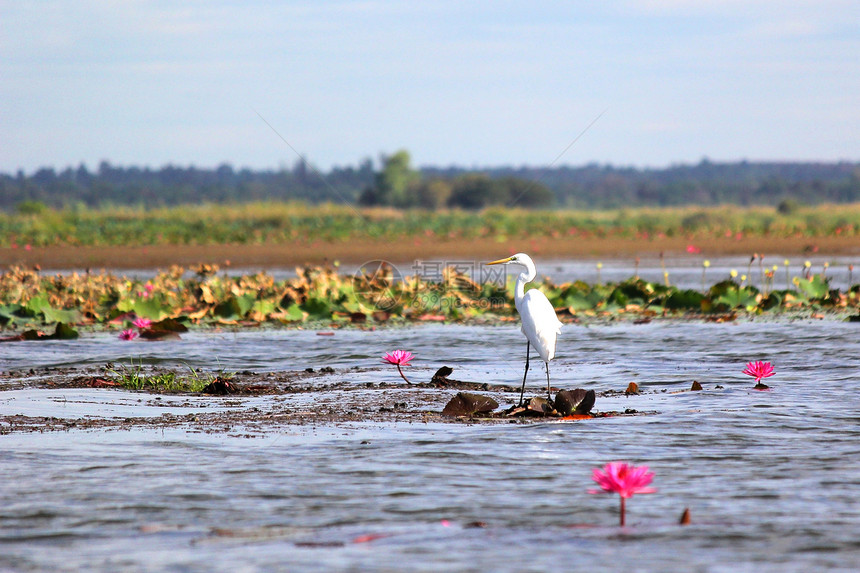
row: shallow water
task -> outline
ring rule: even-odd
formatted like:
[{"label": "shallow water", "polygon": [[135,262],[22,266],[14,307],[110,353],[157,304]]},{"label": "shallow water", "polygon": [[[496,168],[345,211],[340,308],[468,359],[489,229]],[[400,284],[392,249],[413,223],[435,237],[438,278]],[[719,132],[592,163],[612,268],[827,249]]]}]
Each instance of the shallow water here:
[{"label": "shallow water", "polygon": [[[729,279],[732,269],[738,272],[738,278],[747,275],[746,284],[753,285],[761,290],[786,289],[794,288],[790,281],[794,277],[804,276],[804,263],[809,261],[811,274],[824,273],[829,279],[831,288],[846,289],[860,280],[860,267],[857,272],[849,271],[849,266],[860,262],[860,257],[853,256],[825,257],[820,256],[790,257],[775,255],[764,256],[761,268],[757,259],[751,266],[749,256],[731,256],[707,257],[700,255],[666,257],[662,265],[657,257],[641,259],[637,270],[635,260],[611,259],[601,262],[602,268],[597,268],[598,261],[577,260],[545,261],[539,268],[540,274],[551,277],[557,284],[581,279],[589,284],[597,282],[622,282],[637,274],[644,280],[657,283],[664,283],[664,264],[669,284],[682,289],[702,290],[703,278],[705,289],[720,281]],[[768,286],[762,272],[771,270],[774,265],[778,267],[774,274],[772,284]],[[784,262],[787,258],[790,262],[787,277]],[[705,269],[702,264],[706,258],[711,265]]]},{"label": "shallow water", "polygon": [[[662,264],[658,257],[642,257],[637,267],[634,256],[629,259],[611,258],[604,261],[596,259],[563,260],[535,258],[539,278],[548,277],[557,284],[580,280],[590,284],[603,282],[618,283],[637,275],[648,282],[665,283],[664,267],[671,285],[683,289],[698,289],[707,288],[720,281],[728,279],[732,270],[738,271],[738,276],[749,275],[746,282],[762,290],[793,288],[789,280],[804,275],[804,263],[809,261],[812,274],[818,274],[824,270],[832,288],[846,289],[860,281],[860,266],[855,273],[847,267],[860,263],[860,256],[844,256],[828,257],[819,255],[797,256],[767,255],[763,260],[763,269],[757,260],[751,266],[749,256],[727,256],[707,257],[700,255],[666,256]],[[481,260],[433,259],[409,261],[387,261],[396,268],[395,276],[418,276],[431,281],[438,281],[440,269],[450,265],[480,282],[498,276],[488,273]],[[143,280],[151,278],[156,273],[150,269],[111,270],[116,275]],[[269,268],[264,271],[278,280],[293,278],[297,275],[295,268]],[[234,267],[221,270],[229,276],[253,275],[264,270],[258,267]],[[363,265],[343,264],[338,271],[348,276],[359,274]],[[774,265],[778,266],[771,286],[764,283],[762,270],[771,270]],[[506,272],[511,278],[520,272],[520,268],[502,269],[495,267],[494,272]],[[66,274],[74,271],[43,270],[43,275]],[[380,261],[373,261],[366,269],[370,273]],[[784,262],[787,258],[790,262],[787,277]],[[702,269],[705,258],[711,263],[707,269]],[[194,277],[193,271],[187,270],[185,277]]]},{"label": "shallow water", "polygon": [[[860,399],[856,390],[860,363],[857,323],[795,321],[722,324],[659,322],[643,325],[565,326],[552,373],[556,386],[621,390],[635,380],[645,392],[642,396],[598,398],[596,410],[635,409],[652,414],[567,423],[504,424],[344,423],[327,426],[281,426],[252,438],[181,430],[83,431],[0,435],[0,570],[343,571],[459,571],[642,570],[750,571],[855,570],[860,558]],[[205,369],[275,371],[334,366],[346,381],[398,381],[396,372],[378,363],[383,352],[406,347],[418,356],[407,374],[424,381],[443,363],[454,367],[456,379],[517,384],[521,378],[523,339],[515,325],[499,327],[427,326],[422,328],[342,331],[323,337],[313,331],[193,332],[174,342],[123,342],[108,334],[86,335],[79,340],[4,344],[0,356],[0,371],[135,360]],[[174,410],[178,401],[198,401],[200,409],[225,407],[212,397],[166,397],[159,407],[140,394],[98,389],[38,390],[0,391],[1,412],[62,417],[156,415]],[[591,468],[619,458],[652,467],[658,492],[628,500],[628,527],[617,528],[618,496],[589,495]],[[777,375],[767,380],[771,391],[753,391],[751,380],[740,373],[747,360],[773,361]],[[535,367],[529,380],[532,393],[540,393],[543,372]],[[691,508],[692,526],[675,525],[684,507]],[[241,407],[255,407],[275,397],[243,398]],[[682,392],[694,379],[703,384],[704,392]]]}]

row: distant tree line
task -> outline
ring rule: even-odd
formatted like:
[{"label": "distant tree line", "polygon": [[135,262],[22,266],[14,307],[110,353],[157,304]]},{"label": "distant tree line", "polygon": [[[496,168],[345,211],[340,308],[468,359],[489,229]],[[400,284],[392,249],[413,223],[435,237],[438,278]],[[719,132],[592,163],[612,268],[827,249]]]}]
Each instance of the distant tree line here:
[{"label": "distant tree line", "polygon": [[508,175],[494,177],[489,173],[462,172],[445,175],[433,175],[411,169],[409,152],[402,150],[390,156],[382,157],[382,168],[375,176],[373,185],[366,187],[359,196],[359,203],[366,206],[381,205],[400,207],[421,207],[431,209],[450,207],[477,209],[494,205],[509,205],[527,208],[550,207],[557,201],[552,191],[542,183]]},{"label": "distant tree line", "polygon": [[815,163],[742,162],[716,163],[704,159],[696,165],[679,165],[657,170],[594,164],[577,167],[518,168],[505,167],[471,170],[458,167],[414,169],[408,152],[404,150],[380,158],[378,171],[369,158],[355,167],[336,167],[321,173],[302,162],[277,170],[235,169],[226,163],[213,169],[168,166],[158,169],[113,166],[103,161],[94,172],[83,165],[58,172],[46,167],[29,174],[0,174],[0,209],[26,212],[48,207],[116,205],[164,206],[206,202],[226,203],[271,200],[297,200],[313,203],[357,203],[370,206],[479,209],[487,206],[502,205],[530,208],[570,207],[591,209],[642,206],[717,205],[721,204],[790,206],[804,204],[860,202],[860,162]]}]

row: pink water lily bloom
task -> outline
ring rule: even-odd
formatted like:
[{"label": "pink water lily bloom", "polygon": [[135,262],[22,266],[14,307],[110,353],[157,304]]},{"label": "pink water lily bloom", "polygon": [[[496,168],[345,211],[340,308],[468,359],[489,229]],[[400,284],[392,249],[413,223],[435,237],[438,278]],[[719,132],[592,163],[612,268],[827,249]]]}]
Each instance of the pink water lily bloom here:
[{"label": "pink water lily bloom", "polygon": [[400,350],[396,350],[383,356],[383,360],[384,362],[396,365],[397,369],[401,376],[407,383],[411,384],[411,382],[406,378],[401,369],[401,366],[408,366],[410,361],[414,358],[412,352]]},{"label": "pink water lily bloom", "polygon": [[636,494],[655,493],[656,489],[648,487],[654,477],[654,473],[649,471],[648,465],[636,466],[622,462],[610,462],[604,466],[603,471],[599,468],[594,468],[592,478],[602,489],[591,489],[587,492],[591,494],[608,493],[618,493],[621,499],[620,522],[621,527],[625,525],[625,500]]},{"label": "pink water lily bloom", "polygon": [[152,324],[152,320],[145,318],[138,318],[133,321],[133,325],[139,329],[144,330],[150,328]]},{"label": "pink water lily bloom", "polygon": [[598,468],[593,469],[593,480],[600,486],[602,490],[589,490],[589,493],[617,493],[623,498],[629,498],[638,493],[655,493],[655,489],[647,487],[653,479],[654,473],[650,471],[647,465],[635,466],[622,462],[610,462],[604,466],[603,471]]},{"label": "pink water lily bloom", "polygon": [[756,383],[760,383],[761,379],[773,376],[775,374],[773,367],[770,362],[755,361],[757,362],[749,362],[743,371],[744,374],[751,376],[755,378]]},{"label": "pink water lily bloom", "polygon": [[414,356],[411,352],[407,351],[399,350],[394,351],[386,354],[383,358],[384,361],[388,363],[403,366],[408,366],[410,361],[412,360]]},{"label": "pink water lily bloom", "polygon": [[137,331],[130,329],[126,329],[121,332],[119,336],[120,340],[131,340],[135,339],[138,335]]},{"label": "pink water lily bloom", "polygon": [[138,296],[142,298],[146,299],[150,297],[154,291],[154,287],[151,283],[147,283],[144,287],[144,291],[138,291]]}]

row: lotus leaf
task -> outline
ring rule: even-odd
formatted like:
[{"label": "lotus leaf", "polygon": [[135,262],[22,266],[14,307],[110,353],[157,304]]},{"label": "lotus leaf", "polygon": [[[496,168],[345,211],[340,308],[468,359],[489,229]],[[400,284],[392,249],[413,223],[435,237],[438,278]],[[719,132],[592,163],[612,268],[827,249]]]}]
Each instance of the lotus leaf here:
[{"label": "lotus leaf", "polygon": [[147,299],[139,299],[135,301],[129,310],[132,310],[137,316],[150,319],[156,321],[160,320],[168,314],[169,309],[160,302],[152,298]]},{"label": "lotus leaf", "polygon": [[815,275],[808,279],[804,278],[797,279],[797,286],[800,292],[807,296],[810,299],[823,299],[827,297],[829,293],[829,287],[828,280],[820,275]]},{"label": "lotus leaf", "polygon": [[292,304],[288,307],[287,307],[284,313],[285,318],[287,321],[294,322],[303,321],[307,315],[297,304]]},{"label": "lotus leaf", "polygon": [[19,317],[18,313],[19,313],[22,307],[18,304],[11,304],[7,305],[0,306],[0,325],[6,325],[14,322]]},{"label": "lotus leaf", "polygon": [[60,324],[67,323],[75,323],[81,321],[81,313],[75,309],[69,310],[57,309],[50,307],[46,307],[41,310],[46,323],[51,323],[55,322]]},{"label": "lotus leaf", "polygon": [[733,309],[741,307],[746,308],[754,307],[757,305],[760,295],[755,287],[738,287],[728,290],[713,301],[718,307],[721,306]]},{"label": "lotus leaf", "polygon": [[702,304],[705,298],[703,294],[695,290],[688,289],[676,291],[665,298],[664,303],[665,308],[672,310],[689,310],[700,311],[702,308]]}]

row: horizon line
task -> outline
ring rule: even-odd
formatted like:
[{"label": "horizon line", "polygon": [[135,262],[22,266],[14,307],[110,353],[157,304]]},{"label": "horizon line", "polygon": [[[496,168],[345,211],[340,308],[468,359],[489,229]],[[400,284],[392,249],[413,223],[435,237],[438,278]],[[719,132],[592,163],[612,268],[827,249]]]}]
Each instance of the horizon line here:
[{"label": "horizon line", "polygon": [[[515,164],[475,165],[469,166],[453,163],[445,165],[435,164],[428,164],[412,167],[415,171],[436,170],[461,170],[471,172],[508,169],[515,170],[544,170],[579,169],[594,167],[621,169],[632,169],[640,171],[660,171],[692,166],[709,165],[792,165],[860,165],[860,159],[765,159],[752,159],[716,160],[704,156],[696,162],[683,160],[666,164],[661,166],[606,162],[592,160],[576,164],[566,163],[540,165],[530,164]],[[179,163],[167,162],[159,166],[111,163],[108,159],[103,159],[93,168],[89,167],[86,161],[80,161],[77,165],[67,164],[63,168],[47,165],[43,165],[28,172],[20,167],[13,171],[0,171],[0,175],[15,177],[22,171],[26,178],[44,170],[52,170],[57,174],[83,167],[89,172],[97,174],[103,162],[112,168],[157,171],[168,168],[193,169],[214,171],[223,167],[229,167],[235,172],[247,171],[258,172],[278,172],[295,169],[298,159],[289,169],[283,165],[279,167],[254,167],[244,166],[238,167],[228,160],[221,161],[212,166],[200,166],[194,163]],[[323,172],[359,167],[368,160],[374,166],[380,161],[367,157],[352,164],[335,164],[327,169],[318,169]],[[388,156],[380,153],[380,158]]]}]

